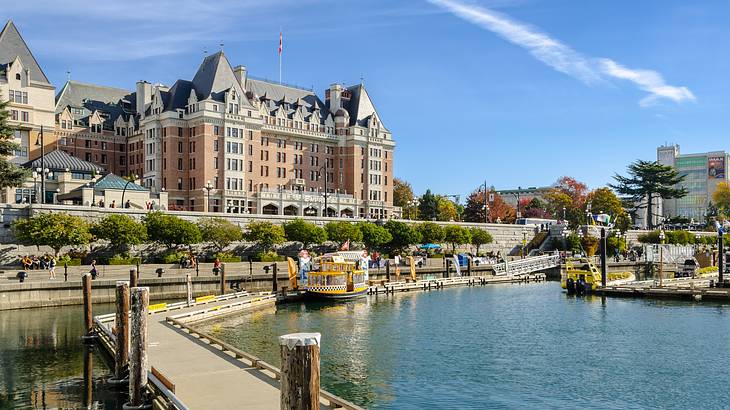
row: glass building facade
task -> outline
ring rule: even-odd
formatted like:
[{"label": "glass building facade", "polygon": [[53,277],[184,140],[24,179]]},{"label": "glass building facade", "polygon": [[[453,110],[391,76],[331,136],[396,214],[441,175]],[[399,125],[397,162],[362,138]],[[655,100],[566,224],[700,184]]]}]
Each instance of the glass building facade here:
[{"label": "glass building facade", "polygon": [[712,199],[712,195],[720,182],[728,182],[728,176],[725,167],[730,162],[730,158],[725,151],[721,151],[693,154],[680,154],[678,145],[662,146],[657,149],[657,159],[661,164],[673,166],[685,180],[677,186],[685,188],[688,192],[686,196],[681,198],[663,200],[661,214],[666,218],[681,216],[699,222],[705,221],[708,207]]}]

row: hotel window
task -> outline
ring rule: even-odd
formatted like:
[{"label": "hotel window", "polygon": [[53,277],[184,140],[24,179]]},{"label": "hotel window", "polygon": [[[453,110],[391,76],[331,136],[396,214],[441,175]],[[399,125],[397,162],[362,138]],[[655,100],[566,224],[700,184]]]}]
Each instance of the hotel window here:
[{"label": "hotel window", "polygon": [[216,153],[219,149],[219,143],[217,139],[213,141],[213,151],[216,151]]},{"label": "hotel window", "polygon": [[183,160],[184,159],[180,158],[178,160],[178,170],[183,170]]},{"label": "hotel window", "polygon": [[179,190],[183,190],[183,183],[182,178],[178,178],[177,181],[177,189]]},{"label": "hotel window", "polygon": [[21,118],[23,122],[29,122],[29,113],[25,111],[21,111]]},{"label": "hotel window", "polygon": [[213,134],[215,135],[219,135],[219,126],[214,126],[213,129]]},{"label": "hotel window", "polygon": [[12,120],[17,121],[18,119],[18,111],[16,110],[11,110],[11,118]]},{"label": "hotel window", "polygon": [[252,172],[252,166],[253,168],[252,162],[253,161],[248,161],[248,172]]},{"label": "hotel window", "polygon": [[85,160],[90,162],[91,160],[91,153],[85,153]]},{"label": "hotel window", "polygon": [[218,157],[214,157],[214,169],[218,169]]}]

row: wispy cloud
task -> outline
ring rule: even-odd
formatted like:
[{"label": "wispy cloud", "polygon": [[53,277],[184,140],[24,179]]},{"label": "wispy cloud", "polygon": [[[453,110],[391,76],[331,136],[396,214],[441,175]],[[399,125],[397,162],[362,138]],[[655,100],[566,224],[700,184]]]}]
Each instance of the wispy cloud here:
[{"label": "wispy cloud", "polygon": [[585,56],[565,44],[534,27],[514,20],[504,14],[485,8],[455,0],[427,0],[465,20],[494,33],[508,41],[525,49],[537,59],[558,71],[576,78],[589,85],[601,82],[611,78],[625,80],[633,83],[639,88],[649,94],[639,102],[642,107],[651,106],[664,98],[678,103],[697,100],[688,87],[668,85],[658,72],[650,70],[628,68],[608,58],[594,58]]}]

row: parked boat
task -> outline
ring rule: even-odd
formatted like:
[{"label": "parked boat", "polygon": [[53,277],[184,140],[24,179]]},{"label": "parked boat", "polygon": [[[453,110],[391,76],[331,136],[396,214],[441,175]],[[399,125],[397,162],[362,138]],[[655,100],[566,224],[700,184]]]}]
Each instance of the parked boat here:
[{"label": "parked boat", "polygon": [[[570,259],[566,260],[566,270],[561,281],[561,287],[567,290],[567,294],[576,294],[580,295],[590,293],[602,284],[602,276],[600,270],[589,260],[585,258],[579,259]],[[635,275],[631,272],[609,272],[607,275],[607,285],[613,286],[635,281]]]},{"label": "parked boat", "polygon": [[306,285],[299,287],[296,263],[290,258],[288,263],[290,280],[294,289],[304,289],[306,297],[321,299],[347,299],[364,296],[368,288],[366,271],[360,268],[357,263],[362,252],[356,251],[340,251],[323,255],[314,259],[313,269],[307,272]]}]

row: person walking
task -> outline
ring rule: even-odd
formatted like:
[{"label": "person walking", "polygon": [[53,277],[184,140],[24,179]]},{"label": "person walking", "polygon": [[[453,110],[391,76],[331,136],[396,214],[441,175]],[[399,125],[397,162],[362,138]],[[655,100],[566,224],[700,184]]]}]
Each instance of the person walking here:
[{"label": "person walking", "polygon": [[55,256],[51,256],[49,259],[48,263],[49,271],[49,279],[51,280],[55,280],[56,278],[56,274],[55,270],[56,266],[56,261]]},{"label": "person walking", "polygon": [[401,263],[401,258],[399,254],[396,254],[394,257],[395,273],[397,279],[399,279],[401,271],[400,267]]},{"label": "person walking", "polygon": [[90,272],[92,279],[93,280],[97,278],[98,272],[96,265],[96,260],[92,260]]}]

